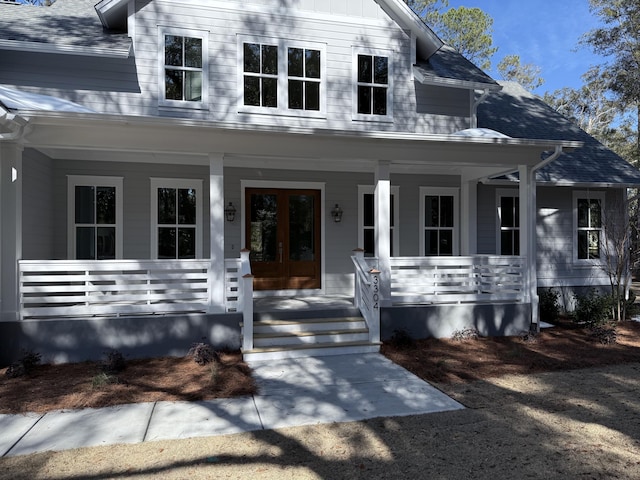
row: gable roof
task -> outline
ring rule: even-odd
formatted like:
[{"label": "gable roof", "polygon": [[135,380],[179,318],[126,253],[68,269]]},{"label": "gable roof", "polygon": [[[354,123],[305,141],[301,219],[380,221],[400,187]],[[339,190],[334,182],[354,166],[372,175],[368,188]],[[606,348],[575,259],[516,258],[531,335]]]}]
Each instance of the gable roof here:
[{"label": "gable roof", "polygon": [[131,42],[126,33],[121,33],[105,30],[94,8],[94,0],[60,0],[47,7],[0,2],[0,49],[40,52],[50,52],[81,55],[96,55],[114,57],[126,57],[130,54]]},{"label": "gable roof", "polygon": [[[555,140],[574,140],[584,142],[584,146],[564,153],[556,160],[540,169],[537,175],[537,182],[559,185],[578,186],[611,186],[628,187],[640,185],[640,171],[581,129],[570,120],[559,113],[538,97],[529,92],[516,82],[499,82],[504,89],[487,97],[478,107],[478,126],[496,130],[514,138],[546,139]],[[517,181],[519,175],[513,174],[495,180]]]}]

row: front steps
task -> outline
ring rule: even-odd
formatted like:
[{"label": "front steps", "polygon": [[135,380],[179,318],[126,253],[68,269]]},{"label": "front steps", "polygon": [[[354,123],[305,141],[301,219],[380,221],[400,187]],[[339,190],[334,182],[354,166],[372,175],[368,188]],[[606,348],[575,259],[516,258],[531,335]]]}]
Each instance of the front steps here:
[{"label": "front steps", "polygon": [[369,331],[363,318],[353,309],[337,309],[333,310],[282,311],[254,313],[254,348],[249,351],[243,351],[243,356],[246,361],[266,360],[288,358],[378,352],[380,344],[370,344],[369,339]]}]

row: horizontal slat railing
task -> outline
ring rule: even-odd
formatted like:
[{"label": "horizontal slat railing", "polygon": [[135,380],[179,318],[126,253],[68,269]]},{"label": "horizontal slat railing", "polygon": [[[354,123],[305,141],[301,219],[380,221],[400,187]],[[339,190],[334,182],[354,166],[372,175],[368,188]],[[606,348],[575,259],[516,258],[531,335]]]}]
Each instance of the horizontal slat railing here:
[{"label": "horizontal slat railing", "polygon": [[19,261],[19,293],[22,319],[97,316],[145,315],[172,313],[206,312],[209,306],[209,274],[210,262],[206,260],[114,260],[86,261],[82,260],[42,261]]},{"label": "horizontal slat railing", "polygon": [[504,301],[521,301],[523,297],[525,257],[513,256],[481,256],[449,257],[391,257],[391,281],[392,303],[399,304],[466,303]]}]

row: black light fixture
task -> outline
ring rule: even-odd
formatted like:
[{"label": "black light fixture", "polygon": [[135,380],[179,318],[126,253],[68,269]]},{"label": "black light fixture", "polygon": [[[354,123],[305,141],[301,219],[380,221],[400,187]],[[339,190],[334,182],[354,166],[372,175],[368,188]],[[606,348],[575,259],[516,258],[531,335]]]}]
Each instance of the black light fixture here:
[{"label": "black light fixture", "polygon": [[233,206],[232,202],[229,202],[229,203],[224,209],[225,216],[227,221],[232,222],[234,221],[236,212],[236,208]]},{"label": "black light fixture", "polygon": [[343,211],[336,202],[335,207],[331,210],[331,214],[334,220],[334,222],[338,223],[341,222]]}]

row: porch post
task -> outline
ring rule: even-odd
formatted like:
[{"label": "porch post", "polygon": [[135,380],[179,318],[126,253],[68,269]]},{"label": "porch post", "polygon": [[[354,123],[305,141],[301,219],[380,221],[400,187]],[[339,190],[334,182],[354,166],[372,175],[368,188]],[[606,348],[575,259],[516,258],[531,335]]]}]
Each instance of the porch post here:
[{"label": "porch post", "polygon": [[525,269],[524,290],[523,300],[531,305],[531,326],[535,331],[539,331],[539,320],[537,286],[537,240],[536,236],[537,208],[535,170],[530,166],[520,165],[519,169],[520,225],[520,254],[526,257]]},{"label": "porch post", "polygon": [[208,313],[217,313],[225,311],[225,273],[224,250],[224,177],[223,173],[224,161],[224,155],[219,153],[209,153],[210,180],[209,184],[210,188],[209,199],[210,239],[210,262],[209,279],[210,289]]},{"label": "porch post", "polygon": [[375,188],[374,192],[375,212],[375,254],[378,259],[378,268],[380,271],[380,304],[383,306],[391,306],[391,273],[390,269],[391,243],[390,235],[391,217],[390,207],[391,203],[390,182],[390,162],[386,161],[378,161],[375,171]]},{"label": "porch post", "polygon": [[0,142],[0,319],[8,321],[19,319],[18,262],[22,257],[22,164],[23,146],[16,143]]},{"label": "porch post", "polygon": [[462,176],[461,189],[461,221],[460,230],[461,234],[460,251],[462,256],[475,255],[477,251],[477,179],[467,179]]}]

